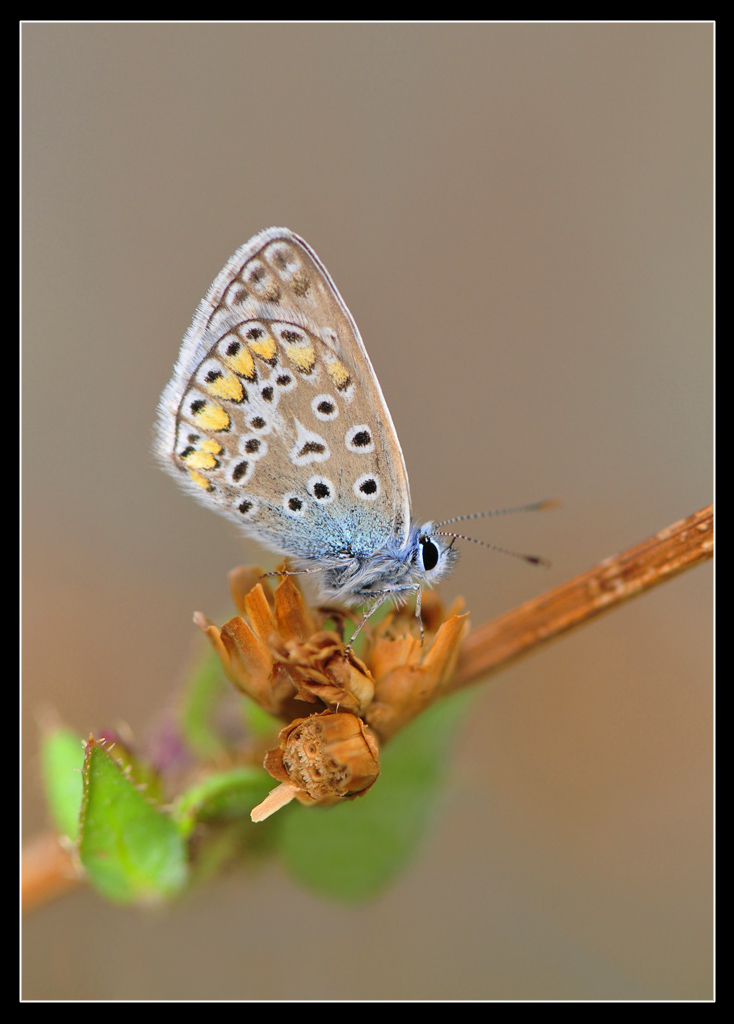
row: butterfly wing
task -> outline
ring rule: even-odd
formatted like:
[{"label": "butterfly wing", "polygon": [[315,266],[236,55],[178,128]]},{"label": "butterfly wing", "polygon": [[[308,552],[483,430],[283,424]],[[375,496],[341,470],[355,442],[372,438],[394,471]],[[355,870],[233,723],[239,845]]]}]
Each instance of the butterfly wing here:
[{"label": "butterfly wing", "polygon": [[410,527],[410,501],[407,474],[393,422],[354,320],[321,262],[304,241],[285,228],[270,228],[256,235],[233,255],[209,289],[184,339],[174,374],[160,399],[155,450],[162,463],[197,498],[240,524],[245,531],[273,550],[303,558],[323,560],[372,555],[391,538],[403,539]]}]

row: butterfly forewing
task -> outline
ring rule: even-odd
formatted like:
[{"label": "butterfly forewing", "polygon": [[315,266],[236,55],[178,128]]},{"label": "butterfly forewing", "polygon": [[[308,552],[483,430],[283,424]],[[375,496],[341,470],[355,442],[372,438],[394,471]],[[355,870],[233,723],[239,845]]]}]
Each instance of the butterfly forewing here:
[{"label": "butterfly forewing", "polygon": [[233,519],[270,548],[305,558],[324,559],[373,554],[389,537],[403,538],[410,525],[410,500],[404,463],[390,415],[353,319],[325,269],[306,243],[286,229],[273,228],[256,235],[228,261],[197,311],[159,409],[157,450],[163,461],[197,497]]}]

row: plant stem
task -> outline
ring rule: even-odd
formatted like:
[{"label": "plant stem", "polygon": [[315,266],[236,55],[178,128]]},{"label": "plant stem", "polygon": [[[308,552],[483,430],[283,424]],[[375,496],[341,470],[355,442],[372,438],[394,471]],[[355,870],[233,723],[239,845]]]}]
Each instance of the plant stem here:
[{"label": "plant stem", "polygon": [[592,569],[472,631],[465,640],[449,693],[484,679],[491,673],[564,633],[615,607],[713,556],[713,506],[708,506],[622,553],[605,560]]},{"label": "plant stem", "polygon": [[[582,624],[713,556],[713,507],[709,506],[667,528],[648,540],[604,561],[591,570],[473,631],[465,640],[452,683],[445,692],[452,692],[478,682],[512,661],[536,649],[550,640]],[[40,836],[26,847],[23,858],[23,905],[26,910],[42,905],[79,884],[69,854],[59,843],[58,837],[49,834]]]}]

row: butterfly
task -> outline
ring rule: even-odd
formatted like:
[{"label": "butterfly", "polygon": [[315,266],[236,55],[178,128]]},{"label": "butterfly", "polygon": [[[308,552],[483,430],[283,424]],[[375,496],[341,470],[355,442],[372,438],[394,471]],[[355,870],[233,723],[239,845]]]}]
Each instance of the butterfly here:
[{"label": "butterfly", "polygon": [[421,587],[433,585],[450,571],[458,557],[453,534],[438,534],[435,523],[413,521],[406,466],[393,422],[356,324],[325,267],[304,240],[286,228],[270,228],[255,235],[232,256],[212,284],[184,338],[173,376],[160,398],[154,449],[160,463],[198,500],[234,521],[266,548],[291,557],[300,571],[317,574],[323,597],[366,609],[361,626],[387,600],[401,601],[414,593],[419,623]]}]

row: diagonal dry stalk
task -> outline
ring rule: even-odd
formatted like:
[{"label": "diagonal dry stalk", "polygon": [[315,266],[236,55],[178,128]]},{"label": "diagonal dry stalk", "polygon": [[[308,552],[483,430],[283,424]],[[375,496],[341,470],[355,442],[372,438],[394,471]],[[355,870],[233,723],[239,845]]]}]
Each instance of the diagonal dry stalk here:
[{"label": "diagonal dry stalk", "polygon": [[[471,632],[464,642],[453,679],[443,693],[454,692],[484,679],[490,674],[568,631],[579,626],[713,556],[713,507],[709,506],[675,523],[649,539],[605,561],[588,571]],[[54,834],[40,835],[28,844],[23,860],[23,905],[26,910],[42,905],[76,884],[71,858]]]},{"label": "diagonal dry stalk", "polygon": [[491,673],[564,633],[637,596],[713,556],[713,506],[708,506],[637,545],[600,563],[592,569],[472,631],[465,640],[450,690],[456,691],[485,678]]}]

